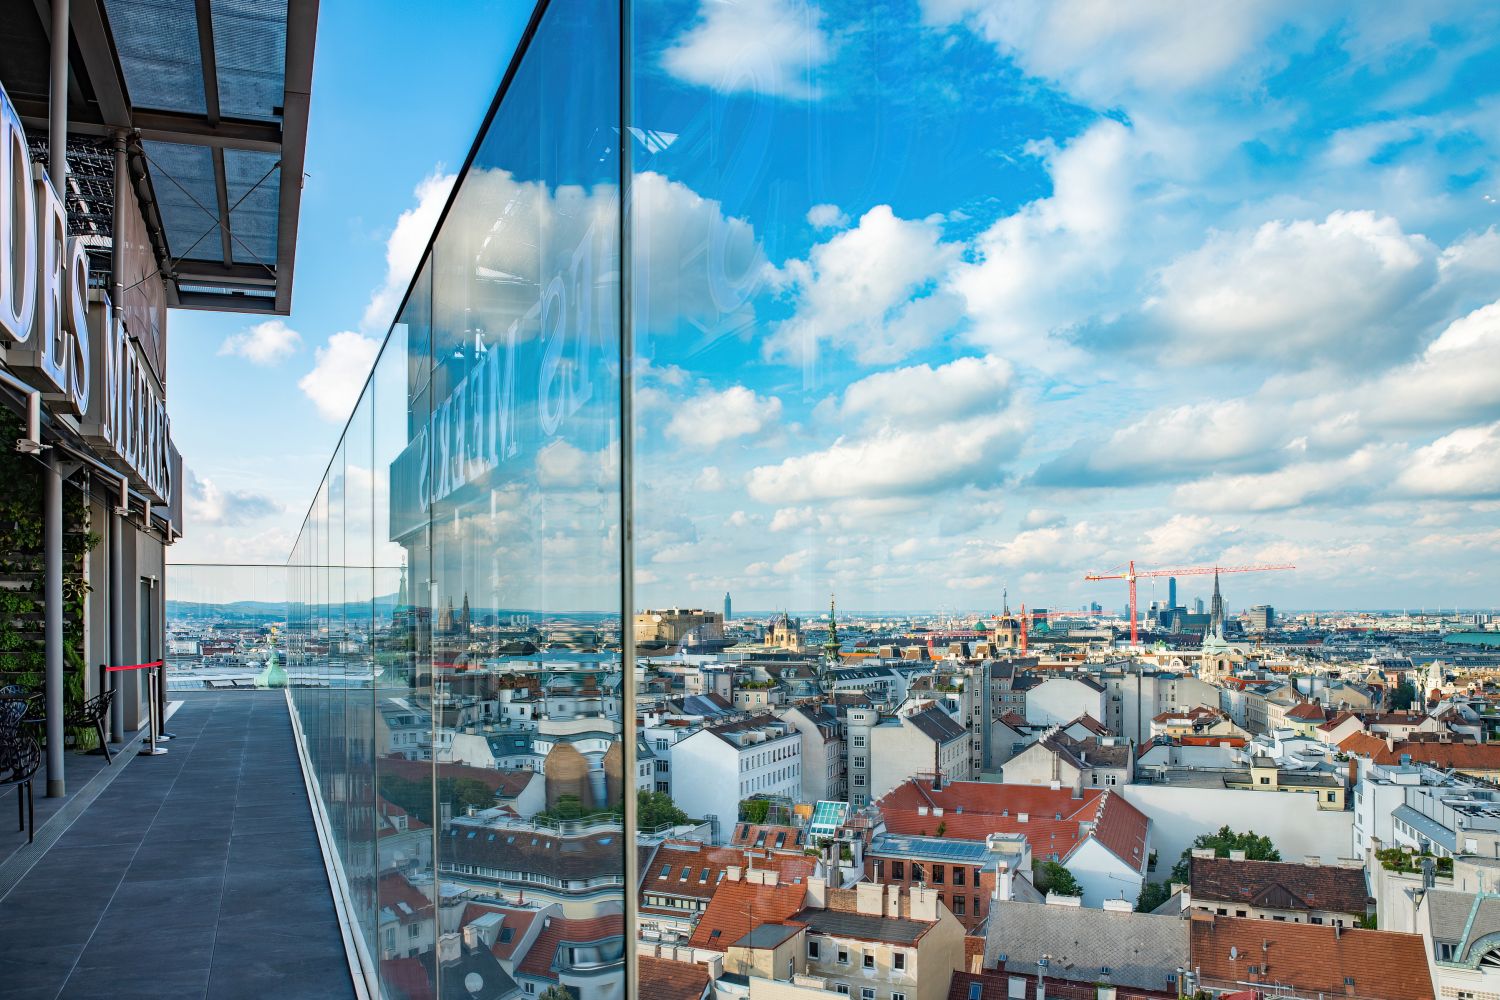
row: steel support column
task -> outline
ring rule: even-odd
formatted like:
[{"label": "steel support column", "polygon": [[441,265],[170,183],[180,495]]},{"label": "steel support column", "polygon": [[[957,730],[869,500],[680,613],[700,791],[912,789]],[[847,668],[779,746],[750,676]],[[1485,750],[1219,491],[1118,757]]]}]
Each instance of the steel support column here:
[{"label": "steel support column", "polygon": [[[108,656],[111,666],[124,665],[124,534],[128,526],[129,493],[127,484],[122,479],[119,497],[109,516],[108,537]],[[124,271],[125,255],[120,235],[125,231],[125,210],[122,199],[117,196],[114,202],[111,255],[112,299],[112,323],[121,324],[125,293]],[[115,192],[131,187],[126,131],[118,129],[113,134]],[[115,695],[111,702],[110,728],[113,739],[123,742],[125,738],[125,693],[127,686],[122,675],[112,674]]]},{"label": "steel support column", "polygon": [[48,451],[44,476],[44,609],[47,796],[55,798],[65,795],[63,735],[64,695],[63,614],[63,532],[62,475],[57,450]]},{"label": "steel support column", "polygon": [[[124,575],[123,570],[124,536],[128,523],[117,507],[109,516],[108,533],[108,658],[110,666],[124,665]],[[118,674],[110,674],[115,695],[111,703],[109,728],[111,737],[119,743],[125,740],[125,685]]]},{"label": "steel support column", "polygon": [[68,96],[67,86],[69,58],[69,0],[52,0],[52,14],[50,52],[49,137],[49,174],[60,199],[66,200],[66,151]]}]

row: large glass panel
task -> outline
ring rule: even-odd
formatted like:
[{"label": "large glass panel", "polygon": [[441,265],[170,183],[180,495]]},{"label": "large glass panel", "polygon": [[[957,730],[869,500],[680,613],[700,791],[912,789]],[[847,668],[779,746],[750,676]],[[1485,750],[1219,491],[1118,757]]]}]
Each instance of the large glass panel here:
[{"label": "large glass panel", "polygon": [[624,736],[620,706],[619,96],[618,7],[610,0],[563,0],[550,5],[524,50],[389,336],[308,516],[292,559],[294,656],[315,687],[293,694],[351,901],[381,992],[390,997],[539,995],[554,987],[601,1000],[624,996]]},{"label": "large glass panel", "polygon": [[[551,3],[464,179],[434,246],[430,446],[432,666],[438,870],[444,884],[472,895],[498,923],[542,921],[546,929],[511,973],[525,992],[539,994],[556,985],[603,1000],[624,995],[623,746],[618,704],[620,583],[618,143],[617,12],[609,1]],[[482,962],[483,956],[466,949],[461,962]]]}]

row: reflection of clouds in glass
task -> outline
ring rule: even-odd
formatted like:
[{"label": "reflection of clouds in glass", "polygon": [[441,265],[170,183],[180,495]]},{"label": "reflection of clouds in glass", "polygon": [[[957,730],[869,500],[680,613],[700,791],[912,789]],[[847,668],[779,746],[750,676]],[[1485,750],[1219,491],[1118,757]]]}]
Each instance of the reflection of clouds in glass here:
[{"label": "reflection of clouds in glass", "polygon": [[823,12],[803,0],[757,0],[737,3],[703,0],[697,21],[675,39],[662,56],[663,66],[678,79],[727,93],[741,92],[805,99],[817,96],[811,73],[830,59],[831,46],[827,33],[822,28]]}]

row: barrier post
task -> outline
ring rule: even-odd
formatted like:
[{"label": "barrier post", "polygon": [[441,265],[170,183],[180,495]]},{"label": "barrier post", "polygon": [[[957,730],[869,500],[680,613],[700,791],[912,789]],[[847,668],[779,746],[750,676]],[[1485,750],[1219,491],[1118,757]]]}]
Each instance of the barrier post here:
[{"label": "barrier post", "polygon": [[148,735],[148,745],[140,749],[140,754],[154,756],[168,754],[167,748],[157,746],[157,742],[160,725],[158,718],[157,683],[156,671],[148,669],[147,673],[148,685],[148,720],[149,724]]},{"label": "barrier post", "polygon": [[163,657],[152,672],[156,683],[156,703],[158,739],[162,741],[171,741],[176,735],[164,730],[166,718],[167,696],[166,673],[166,665]]},{"label": "barrier post", "polygon": [[[98,695],[102,695],[112,687],[112,677],[107,664],[101,663],[99,669]],[[103,720],[106,732],[104,738],[105,743],[119,741],[113,730],[112,720],[107,713]],[[91,755],[106,755],[106,747],[102,745],[87,752]]]}]

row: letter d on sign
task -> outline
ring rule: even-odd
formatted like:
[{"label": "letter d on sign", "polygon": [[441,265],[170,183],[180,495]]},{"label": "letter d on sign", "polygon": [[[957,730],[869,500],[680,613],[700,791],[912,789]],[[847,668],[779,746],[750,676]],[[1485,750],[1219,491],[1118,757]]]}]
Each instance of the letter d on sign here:
[{"label": "letter d on sign", "polygon": [[37,242],[34,190],[25,134],[15,110],[6,96],[0,90],[0,334],[14,344],[24,344],[30,337],[35,310],[35,289],[37,281]]}]

